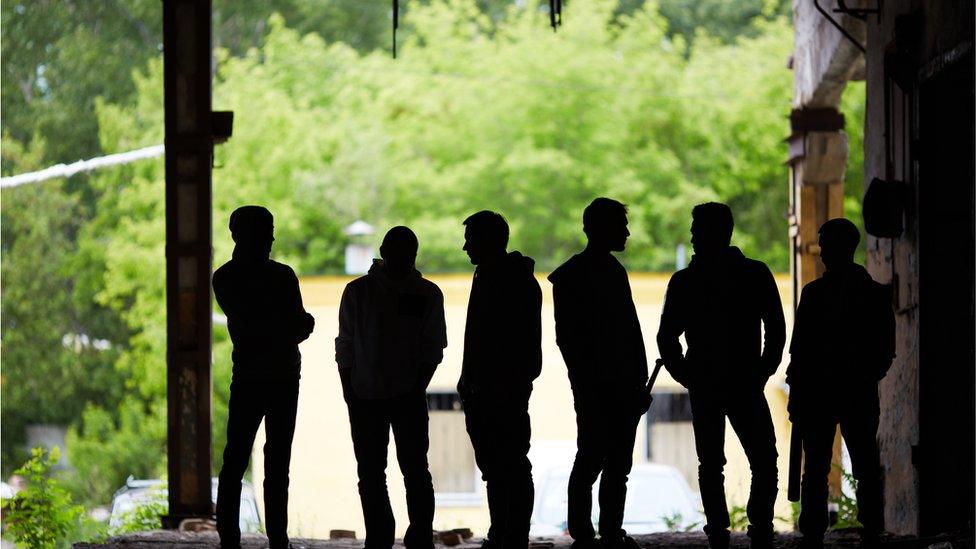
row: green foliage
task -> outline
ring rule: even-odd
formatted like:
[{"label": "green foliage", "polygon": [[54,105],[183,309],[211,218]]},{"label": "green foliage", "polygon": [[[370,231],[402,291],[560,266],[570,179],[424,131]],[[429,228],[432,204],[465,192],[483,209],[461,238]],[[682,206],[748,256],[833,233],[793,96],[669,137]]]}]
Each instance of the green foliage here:
[{"label": "green foliage", "polygon": [[46,548],[54,546],[60,542],[72,531],[83,512],[83,508],[72,504],[68,492],[52,476],[51,469],[58,462],[59,452],[56,447],[49,453],[39,447],[31,451],[31,458],[14,473],[26,478],[29,485],[8,501],[5,516],[7,527],[17,543],[22,544],[29,548]]},{"label": "green foliage", "polygon": [[139,501],[133,509],[123,514],[119,525],[111,529],[110,534],[114,536],[137,532],[160,529],[161,517],[168,513],[168,505],[165,497],[161,492],[155,491],[144,501]]},{"label": "green foliage", "polygon": [[[841,529],[846,529],[859,528],[863,525],[857,520],[858,508],[856,498],[849,495],[842,489],[839,496],[830,498],[829,502],[838,505],[837,520],[831,528],[836,530]],[[840,472],[842,479],[842,483],[847,485],[852,491],[856,491],[857,487],[857,481],[850,472],[845,470],[837,464],[832,464]]]},{"label": "green foliage", "polygon": [[665,526],[669,532],[690,532],[700,527],[701,523],[697,522],[686,524],[684,518],[681,513],[677,511],[674,511],[670,514],[660,517]]},{"label": "green foliage", "polygon": [[[509,217],[513,247],[537,259],[541,271],[553,268],[582,247],[581,210],[594,196],[609,195],[629,204],[632,236],[623,259],[630,269],[667,270],[673,267],[675,244],[688,243],[691,206],[706,200],[726,200],[737,214],[734,243],[780,272],[787,268],[785,147],[792,75],[783,66],[793,44],[784,1],[769,0],[702,1],[685,10],[684,0],[572,2],[561,30],[551,33],[543,1],[437,0],[411,3],[403,19],[399,60],[389,58],[389,4],[354,0],[214,0],[215,108],[236,111],[234,137],[216,150],[213,199],[214,263],[229,259],[232,244],[226,226],[231,210],[244,203],[266,204],[276,215],[275,256],[303,274],[341,273],[346,225],[361,218],[380,228],[409,223],[420,236],[420,268],[436,272],[469,270],[459,222],[473,211],[491,207]],[[85,502],[105,502],[128,475],[157,476],[165,469],[165,345],[163,161],[145,161],[63,181],[5,190],[2,197],[3,464],[16,464],[26,422],[69,423],[68,454],[78,473],[69,486]],[[160,143],[164,136],[158,0],[104,2],[4,2],[3,7],[3,174],[17,173],[62,161]],[[214,328],[213,412],[214,468],[220,468],[231,367],[227,330]],[[863,88],[853,87],[844,97],[852,154],[847,186],[850,214],[857,208]],[[73,343],[106,341],[108,349]]]},{"label": "green foliage", "polygon": [[749,520],[746,507],[741,505],[734,505],[729,508],[730,531],[739,532],[747,531],[749,524]]}]

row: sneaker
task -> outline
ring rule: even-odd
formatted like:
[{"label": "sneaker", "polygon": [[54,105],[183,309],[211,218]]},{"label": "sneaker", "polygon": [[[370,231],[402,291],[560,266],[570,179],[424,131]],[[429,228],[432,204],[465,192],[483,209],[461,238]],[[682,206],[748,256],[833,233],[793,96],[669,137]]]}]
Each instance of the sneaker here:
[{"label": "sneaker", "polygon": [[615,539],[609,539],[605,540],[601,539],[601,544],[603,549],[641,549],[640,544],[632,537],[625,534]]},{"label": "sneaker", "polygon": [[750,525],[748,528],[748,536],[750,540],[750,549],[772,549],[773,545],[773,532],[772,528],[764,529],[756,528]]},{"label": "sneaker", "polygon": [[860,538],[859,545],[860,549],[879,549],[882,545],[880,535],[876,534],[862,532]]}]

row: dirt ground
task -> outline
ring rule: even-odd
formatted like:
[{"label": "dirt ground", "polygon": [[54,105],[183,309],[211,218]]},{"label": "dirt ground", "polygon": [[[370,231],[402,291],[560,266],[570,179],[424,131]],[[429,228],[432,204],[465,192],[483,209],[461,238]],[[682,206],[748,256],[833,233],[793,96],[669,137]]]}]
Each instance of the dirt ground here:
[{"label": "dirt ground", "polygon": [[[111,538],[103,543],[78,543],[73,546],[77,549],[158,549],[164,547],[178,549],[196,549],[220,546],[215,532],[192,533],[169,531],[154,531]],[[885,549],[974,549],[972,532],[965,534],[922,539],[909,537],[885,537],[883,545]],[[635,537],[642,547],[649,549],[664,548],[707,549],[707,541],[703,533],[661,533]],[[293,539],[292,542],[310,549],[359,549],[363,547],[362,540],[343,539],[339,540]],[[838,549],[858,547],[858,538],[854,533],[843,532],[829,534],[825,546]],[[568,537],[535,538],[529,549],[554,549],[569,548],[572,540]],[[267,537],[260,535],[245,535],[241,545],[248,549],[257,549],[267,547]],[[792,533],[776,535],[775,547],[785,549],[796,547],[798,538]],[[734,549],[748,549],[748,538],[743,534],[733,534],[732,545]],[[453,547],[457,549],[478,549],[482,540],[478,538],[471,538],[466,542]],[[441,549],[448,546],[438,544],[436,549]],[[404,548],[399,542],[396,549]]]}]

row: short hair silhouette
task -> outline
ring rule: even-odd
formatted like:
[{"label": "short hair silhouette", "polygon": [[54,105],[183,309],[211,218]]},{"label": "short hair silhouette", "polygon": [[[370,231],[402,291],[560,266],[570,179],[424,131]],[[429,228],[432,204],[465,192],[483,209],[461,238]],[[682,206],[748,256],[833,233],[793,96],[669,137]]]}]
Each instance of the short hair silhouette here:
[{"label": "short hair silhouette", "polygon": [[405,256],[416,255],[419,247],[418,240],[414,232],[409,228],[405,226],[395,226],[388,231],[384,237],[381,246],[381,255],[385,255],[383,251],[401,256]]},{"label": "short hair silhouette", "polygon": [[699,227],[705,230],[709,235],[726,244],[730,243],[734,226],[733,215],[729,206],[725,204],[716,202],[707,202],[695,206],[692,211],[692,216],[693,220],[698,222]]},{"label": "short hair silhouette", "polygon": [[273,228],[273,216],[269,210],[262,206],[252,205],[246,205],[238,208],[233,211],[230,217],[229,224],[229,228],[234,242],[246,241],[266,232],[270,232]]},{"label": "short hair silhouette", "polygon": [[507,246],[509,238],[509,227],[506,221],[502,215],[496,212],[488,210],[482,210],[470,216],[463,221],[463,225],[469,228],[472,233],[477,239],[494,248],[499,248],[504,250]]},{"label": "short hair silhouette", "polygon": [[619,219],[627,214],[627,208],[623,203],[606,197],[598,197],[591,202],[583,211],[583,228],[585,233],[589,233],[591,230],[603,228]]},{"label": "short hair silhouette", "polygon": [[856,226],[850,220],[843,218],[837,218],[826,221],[819,229],[818,232],[820,239],[821,248],[827,248],[833,253],[841,257],[852,258],[860,241],[860,232]]}]

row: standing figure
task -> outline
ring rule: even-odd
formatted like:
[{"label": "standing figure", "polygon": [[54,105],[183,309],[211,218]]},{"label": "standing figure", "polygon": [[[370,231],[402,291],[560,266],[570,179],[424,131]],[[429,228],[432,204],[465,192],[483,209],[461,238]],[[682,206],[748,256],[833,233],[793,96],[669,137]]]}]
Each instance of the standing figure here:
[{"label": "standing figure", "polygon": [[[771,547],[773,532],[773,510],[777,492],[777,457],[774,429],[764,391],[765,382],[778,368],[785,343],[785,321],[777,287],[769,268],[762,262],[746,258],[739,249],[730,245],[733,228],[732,212],[726,204],[708,203],[696,206],[692,211],[691,240],[695,254],[688,267],[675,273],[669,282],[657,340],[665,366],[673,378],[688,389],[692,409],[696,448],[699,459],[699,482],[706,523],[704,528],[712,549],[726,549],[729,544],[729,517],[724,487],[726,417],[737,435],[749,462],[752,475],[747,511],[751,548]],[[683,353],[679,338],[684,333],[688,352]]]},{"label": "standing figure", "polygon": [[576,415],[578,448],[568,485],[568,529],[576,548],[594,546],[595,533],[591,520],[593,483],[602,472],[599,489],[599,530],[601,542],[604,548],[639,547],[622,529],[628,476],[631,471],[637,424],[649,403],[645,388],[648,371],[644,344],[626,270],[610,252],[623,252],[628,235],[626,209],[622,203],[606,198],[597,198],[583,211],[583,229],[588,241],[585,249],[568,260],[548,277],[553,284],[557,342],[566,364],[573,393]]},{"label": "standing figure", "polygon": [[427,456],[429,441],[426,389],[447,345],[442,292],[435,284],[423,278],[414,266],[419,242],[409,227],[397,226],[387,232],[380,248],[381,260],[375,261],[368,274],[349,283],[342,294],[339,315],[339,333],[336,339],[336,356],[344,398],[347,404],[359,481],[359,491],[366,529],[365,545],[369,549],[390,549],[394,543],[395,523],[386,483],[387,455],[391,428],[395,439],[397,460],[404,479],[409,522],[403,541],[408,549],[432,549],[432,525],[434,513],[434,494]]},{"label": "standing figure", "polygon": [[838,218],[825,222],[819,230],[820,256],[826,270],[823,276],[804,287],[796,314],[787,377],[790,388],[789,413],[794,429],[799,429],[805,454],[799,523],[803,546],[822,549],[827,522],[828,477],[835,434],[839,424],[850,455],[857,486],[858,519],[862,525],[862,546],[875,547],[884,528],[883,490],[878,447],[876,438],[879,422],[878,382],[886,375],[894,357],[895,324],[888,289],[873,280],[864,268],[852,260],[860,238],[858,229],[849,220]]},{"label": "standing figure", "polygon": [[533,273],[534,261],[516,251],[506,252],[509,234],[508,225],[500,214],[489,211],[481,211],[465,219],[465,250],[476,267],[467,311],[462,370],[458,390],[464,408],[466,425],[474,449],[476,461],[485,479],[491,524],[483,547],[513,549],[527,547],[534,492],[528,453],[531,433],[528,406],[533,381],[541,372],[541,289]]},{"label": "standing figure", "polygon": [[264,495],[266,526],[270,548],[275,549],[290,547],[287,532],[287,512],[290,456],[296,418],[301,362],[298,344],[308,338],[314,327],[314,319],[303,307],[298,280],[291,267],[269,259],[273,238],[273,215],[261,206],[242,206],[231,214],[229,226],[235,244],[232,259],[214,272],[212,284],[217,302],[227,317],[227,326],[233,345],[233,371],[228,412],[227,439],[220,473],[216,510],[217,526],[222,548],[239,548],[241,534],[239,526],[241,486],[257,431],[263,418],[266,432]]}]

